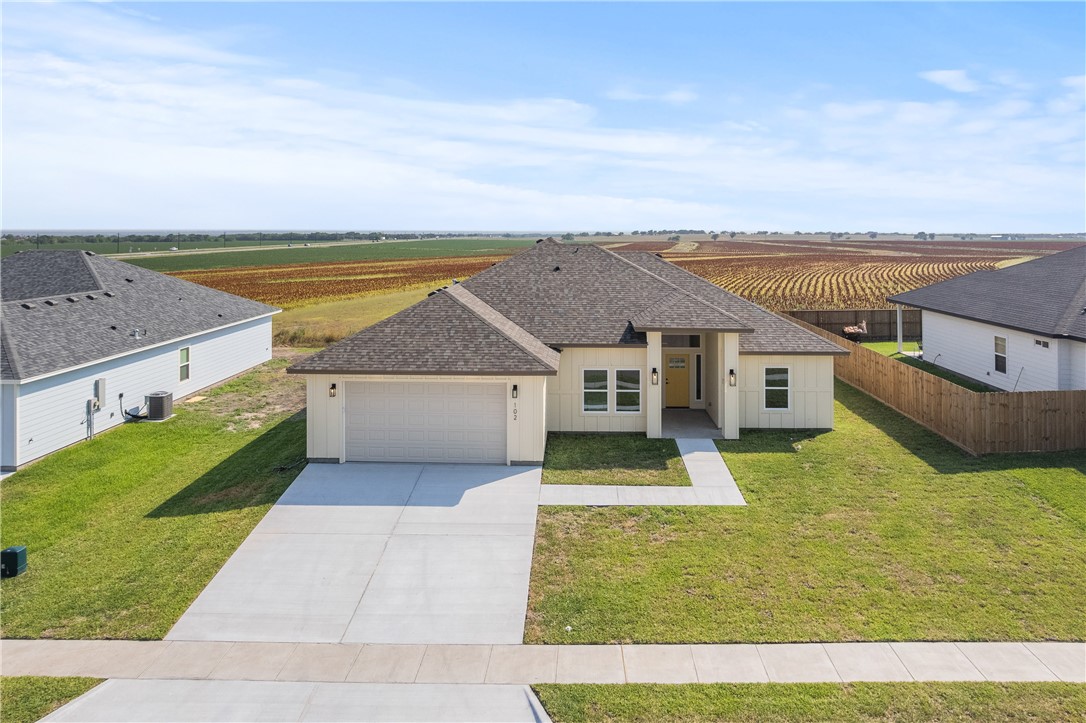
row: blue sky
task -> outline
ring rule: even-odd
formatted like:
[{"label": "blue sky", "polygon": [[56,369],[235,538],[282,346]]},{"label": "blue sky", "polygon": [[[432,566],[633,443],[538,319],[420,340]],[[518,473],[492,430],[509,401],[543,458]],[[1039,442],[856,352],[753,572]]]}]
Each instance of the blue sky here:
[{"label": "blue sky", "polygon": [[599,3],[191,3],[5,5],[3,15],[3,227],[10,228],[623,230],[690,227],[716,230],[1079,231],[1086,229],[1086,7],[1081,3]]}]

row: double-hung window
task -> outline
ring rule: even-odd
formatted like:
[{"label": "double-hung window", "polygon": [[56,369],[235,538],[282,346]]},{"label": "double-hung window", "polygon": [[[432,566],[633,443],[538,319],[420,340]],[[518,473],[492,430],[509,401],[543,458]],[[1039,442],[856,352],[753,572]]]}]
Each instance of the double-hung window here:
[{"label": "double-hung window", "polygon": [[994,336],[994,367],[996,372],[1005,374],[1007,370],[1007,341],[1006,337]]},{"label": "double-hung window", "polygon": [[185,347],[180,349],[179,362],[179,380],[183,382],[189,380],[190,376],[190,347]]},{"label": "double-hung window", "polygon": [[786,367],[764,367],[764,410],[790,410],[790,369]]},{"label": "double-hung window", "polygon": [[582,374],[582,408],[584,412],[593,413],[606,413],[608,409],[608,369],[583,369]]},{"label": "double-hung window", "polygon": [[617,369],[615,373],[615,412],[620,413],[639,413],[641,409],[641,383],[642,373],[640,369]]}]

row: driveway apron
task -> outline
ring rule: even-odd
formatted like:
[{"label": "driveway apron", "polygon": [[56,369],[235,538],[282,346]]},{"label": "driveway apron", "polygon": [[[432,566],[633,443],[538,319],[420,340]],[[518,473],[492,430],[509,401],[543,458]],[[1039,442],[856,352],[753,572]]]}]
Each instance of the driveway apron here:
[{"label": "driveway apron", "polygon": [[167,635],[168,640],[340,643],[453,643],[516,644],[522,642],[541,473],[539,467],[350,463],[341,465],[311,464],[305,469]]}]

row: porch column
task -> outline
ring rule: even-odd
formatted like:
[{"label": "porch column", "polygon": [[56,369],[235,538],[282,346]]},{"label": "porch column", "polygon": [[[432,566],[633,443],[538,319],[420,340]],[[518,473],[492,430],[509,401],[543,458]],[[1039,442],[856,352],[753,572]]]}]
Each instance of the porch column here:
[{"label": "porch column", "polygon": [[[662,364],[662,333],[650,331],[646,333],[648,346],[647,351],[648,383],[646,397],[646,437],[651,438],[660,438],[662,434],[662,394],[665,371]],[[652,373],[655,368],[657,375],[657,384],[652,382]]]},{"label": "porch column", "polygon": [[[723,414],[722,434],[725,439],[739,439],[739,384],[738,375],[740,374],[738,348],[739,335],[735,333],[719,334],[723,347],[722,352],[718,358],[722,359],[722,367],[719,374],[723,400],[722,410]],[[737,379],[737,386],[730,386],[730,376],[733,369],[736,373]]]},{"label": "porch column", "polygon": [[897,352],[900,356],[903,352],[903,325],[902,323],[903,319],[902,304],[896,304],[896,324]]}]

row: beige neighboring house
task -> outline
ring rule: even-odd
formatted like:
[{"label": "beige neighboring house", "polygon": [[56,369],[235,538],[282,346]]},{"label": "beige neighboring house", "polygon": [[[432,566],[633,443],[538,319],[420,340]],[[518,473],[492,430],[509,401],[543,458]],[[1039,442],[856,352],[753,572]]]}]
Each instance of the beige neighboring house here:
[{"label": "beige neighboring house", "polygon": [[649,252],[614,252],[595,245],[567,245],[549,238],[467,280],[437,291],[419,303],[320,352],[287,370],[307,377],[308,457],[314,461],[456,462],[509,464],[542,462],[548,432],[639,432],[655,438],[663,436],[665,410],[690,410],[728,439],[737,439],[742,428],[833,428],[834,357],[846,353],[842,348]]}]

